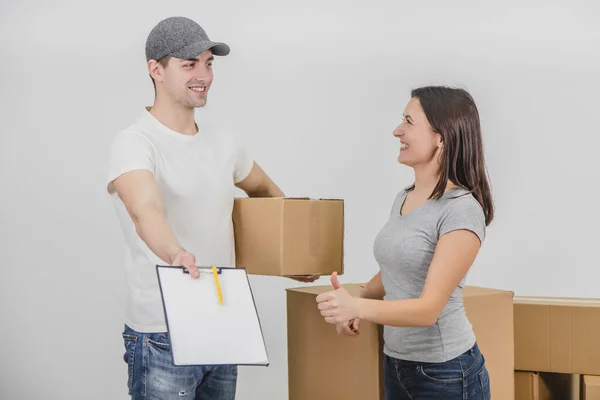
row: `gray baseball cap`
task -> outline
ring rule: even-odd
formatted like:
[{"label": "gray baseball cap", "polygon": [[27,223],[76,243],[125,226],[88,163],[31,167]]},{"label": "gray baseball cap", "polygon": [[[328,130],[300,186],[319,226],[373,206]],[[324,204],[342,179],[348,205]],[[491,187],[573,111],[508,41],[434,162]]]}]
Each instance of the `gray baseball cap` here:
[{"label": "gray baseball cap", "polygon": [[230,50],[229,46],[224,43],[211,41],[202,27],[194,21],[185,17],[170,17],[159,22],[151,31],[147,39],[145,48],[147,61],[152,59],[158,60],[166,56],[170,56],[183,59],[194,58],[210,48],[215,56],[225,56],[229,54]]}]

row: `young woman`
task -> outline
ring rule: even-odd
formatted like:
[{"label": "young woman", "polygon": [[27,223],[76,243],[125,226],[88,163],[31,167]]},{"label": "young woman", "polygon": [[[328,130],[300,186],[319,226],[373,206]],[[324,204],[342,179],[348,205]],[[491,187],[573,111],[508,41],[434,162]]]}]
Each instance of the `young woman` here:
[{"label": "young woman", "polygon": [[375,239],[373,252],[381,270],[366,285],[358,298],[352,297],[339,283],[335,274],[331,278],[334,290],[317,297],[318,307],[326,322],[335,324],[339,333],[354,336],[358,334],[361,319],[384,325],[385,389],[387,400],[412,399],[432,399],[457,400],[490,398],[490,382],[484,359],[464,310],[461,291],[467,274],[485,237],[485,230],[494,217],[494,207],[486,174],[478,110],[471,95],[464,90],[438,86],[420,88],[413,91],[404,113],[404,120],[393,133],[400,141],[399,162],[414,169],[415,184],[397,194],[389,219]]}]

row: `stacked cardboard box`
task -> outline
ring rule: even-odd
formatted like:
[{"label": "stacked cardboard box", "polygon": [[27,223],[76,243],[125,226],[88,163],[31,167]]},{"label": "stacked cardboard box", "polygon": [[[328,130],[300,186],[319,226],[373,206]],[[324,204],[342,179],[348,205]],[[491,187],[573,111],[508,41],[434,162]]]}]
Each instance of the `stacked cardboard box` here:
[{"label": "stacked cardboard box", "polygon": [[[361,334],[354,338],[339,336],[334,327],[324,321],[317,308],[316,295],[333,289],[329,285],[287,289],[288,366],[289,400],[323,399],[374,400],[383,399],[382,331],[380,326],[365,321],[361,322]],[[481,350],[484,355],[491,382],[492,399],[509,400],[514,396],[513,292],[468,286],[463,289],[465,312],[472,324]],[[356,295],[360,289],[360,284],[343,285],[351,294]]]},{"label": "stacked cardboard box", "polygon": [[549,399],[584,400],[600,400],[600,299],[577,299],[514,297],[515,355],[515,390],[516,400]]},{"label": "stacked cardboard box", "polygon": [[[512,297],[512,292],[466,286],[463,291],[465,311],[474,329],[487,364],[491,379],[492,399],[509,400],[600,400],[600,300],[541,298]],[[383,399],[382,342],[381,327],[365,321],[361,324],[361,336],[354,338],[338,336],[333,327],[324,321],[317,309],[315,299],[317,295],[332,289],[329,285],[287,289],[288,357],[289,399],[337,398],[356,399]],[[344,285],[351,294],[358,294],[361,284]]]},{"label": "stacked cardboard box", "polygon": [[552,373],[544,373],[520,371],[515,371],[515,400],[579,400],[580,392],[580,388],[579,375],[560,374]]}]

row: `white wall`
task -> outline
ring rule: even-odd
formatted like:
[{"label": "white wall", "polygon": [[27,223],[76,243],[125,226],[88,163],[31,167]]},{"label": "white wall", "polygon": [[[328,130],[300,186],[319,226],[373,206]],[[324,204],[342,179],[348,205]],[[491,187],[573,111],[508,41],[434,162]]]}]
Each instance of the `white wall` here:
[{"label": "white wall", "polygon": [[[460,85],[472,91],[481,112],[487,160],[498,213],[467,283],[512,290],[519,295],[599,297],[600,262],[597,257],[600,220],[597,204],[599,130],[598,93],[600,89],[600,7],[597,2],[504,1],[493,4],[477,1],[430,2],[374,1],[353,5],[346,1],[305,1],[295,4],[266,0],[227,2],[170,1],[24,2],[9,0],[0,4],[0,102],[1,131],[0,147],[1,323],[0,399],[126,399],[126,373],[121,336],[124,294],[121,233],[104,188],[108,144],[117,131],[130,123],[152,99],[152,87],[144,66],[144,40],[157,20],[173,15],[186,15],[202,23],[212,38],[230,43],[232,54],[215,62],[216,79],[207,106],[197,114],[226,125],[248,142],[257,159],[289,196],[344,197],[347,217],[345,282],[366,281],[377,269],[370,246],[379,228],[384,224],[396,192],[413,181],[411,171],[395,163],[399,143],[390,134],[398,123],[411,88],[428,83]],[[252,277],[251,281],[264,328],[272,365],[240,369],[239,399],[286,399],[287,395],[285,288],[299,285],[287,279]]]}]

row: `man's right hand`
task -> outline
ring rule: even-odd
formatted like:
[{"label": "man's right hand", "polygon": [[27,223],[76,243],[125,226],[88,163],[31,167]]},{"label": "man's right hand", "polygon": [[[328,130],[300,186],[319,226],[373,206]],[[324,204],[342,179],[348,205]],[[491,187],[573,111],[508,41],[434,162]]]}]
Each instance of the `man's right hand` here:
[{"label": "man's right hand", "polygon": [[200,273],[196,265],[196,260],[195,256],[191,253],[184,250],[181,250],[173,256],[171,266],[183,266],[187,269],[189,273],[192,278],[196,279],[200,277]]}]

